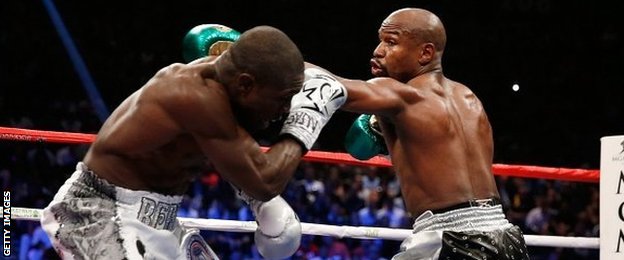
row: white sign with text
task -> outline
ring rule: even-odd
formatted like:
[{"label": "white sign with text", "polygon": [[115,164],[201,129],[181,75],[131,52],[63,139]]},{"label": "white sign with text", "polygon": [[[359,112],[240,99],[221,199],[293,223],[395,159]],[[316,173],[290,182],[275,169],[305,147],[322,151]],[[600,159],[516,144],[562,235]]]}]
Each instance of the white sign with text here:
[{"label": "white sign with text", "polygon": [[624,135],[618,136],[609,136],[601,138],[600,178],[600,260],[624,259]]}]

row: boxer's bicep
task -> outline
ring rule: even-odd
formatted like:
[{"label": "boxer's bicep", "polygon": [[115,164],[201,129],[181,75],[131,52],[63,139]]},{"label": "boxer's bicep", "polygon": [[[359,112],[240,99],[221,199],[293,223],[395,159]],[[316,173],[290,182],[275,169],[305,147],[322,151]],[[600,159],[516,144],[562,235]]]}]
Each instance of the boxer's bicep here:
[{"label": "boxer's bicep", "polygon": [[169,114],[172,120],[177,122],[181,134],[187,134],[192,136],[207,160],[211,162],[225,179],[240,182],[261,183],[257,173],[256,164],[253,158],[263,156],[260,148],[254,139],[243,129],[239,126],[232,111],[226,94],[218,88],[209,88],[205,86],[188,84],[185,88],[180,88],[161,100],[162,106]]},{"label": "boxer's bicep", "polygon": [[292,139],[285,139],[273,145],[267,152],[263,152],[257,142],[243,129],[237,126],[236,135],[225,138],[210,138],[204,139],[200,137],[198,140],[201,144],[205,154],[217,171],[224,179],[243,191],[254,199],[265,201],[279,194],[285,187],[288,181],[291,177],[301,158],[301,145]]},{"label": "boxer's bicep", "polygon": [[191,134],[207,159],[225,179],[244,191],[255,199],[268,200],[282,191],[298,164],[301,154],[301,145],[293,140],[286,138],[274,145],[265,154],[256,141],[248,132],[239,125],[232,111],[226,94],[201,90],[207,88],[199,88],[201,91],[191,92],[184,94],[185,98],[176,98],[176,102],[167,101],[167,106],[173,119],[177,122],[183,133]]},{"label": "boxer's bicep", "polygon": [[346,86],[348,94],[348,99],[342,109],[349,111],[358,113],[371,114],[388,115],[396,113],[404,108],[405,104],[403,95],[406,85],[395,80],[387,78],[376,78],[368,81],[344,79],[339,80]]},{"label": "boxer's bicep", "polygon": [[368,81],[349,79],[343,78],[328,71],[323,68],[305,61],[305,68],[315,68],[323,70],[335,77],[344,85],[347,90],[348,96],[346,103],[340,108],[352,112],[368,114],[390,115],[401,111],[405,105],[405,98],[409,99],[414,89],[409,86],[391,78],[374,78]]},{"label": "boxer's bicep", "polygon": [[207,158],[223,178],[241,189],[254,198],[256,194],[266,192],[267,188],[261,175],[262,168],[268,164],[267,158],[263,153],[257,143],[244,129],[237,127],[235,134],[219,138],[208,138],[196,137],[201,146]]}]

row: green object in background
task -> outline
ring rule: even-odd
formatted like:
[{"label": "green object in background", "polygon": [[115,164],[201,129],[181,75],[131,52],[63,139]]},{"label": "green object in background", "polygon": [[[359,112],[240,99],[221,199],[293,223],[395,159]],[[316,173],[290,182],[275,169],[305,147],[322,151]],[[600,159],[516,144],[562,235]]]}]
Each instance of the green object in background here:
[{"label": "green object in background", "polygon": [[200,58],[210,55],[219,55],[224,51],[240,37],[240,32],[226,26],[215,24],[204,24],[193,27],[185,36],[183,42],[183,58],[187,63],[199,58]]}]

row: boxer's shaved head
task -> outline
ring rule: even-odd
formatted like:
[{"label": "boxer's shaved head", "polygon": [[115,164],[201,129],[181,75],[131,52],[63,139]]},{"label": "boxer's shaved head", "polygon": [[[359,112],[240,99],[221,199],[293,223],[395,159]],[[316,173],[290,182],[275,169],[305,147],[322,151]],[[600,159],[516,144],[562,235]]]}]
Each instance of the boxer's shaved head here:
[{"label": "boxer's shaved head", "polygon": [[234,65],[240,72],[245,72],[253,75],[260,84],[280,85],[278,86],[290,85],[294,80],[302,75],[304,67],[303,59],[302,55],[296,45],[292,42],[288,36],[278,29],[268,26],[259,26],[249,30],[242,34],[238,41],[236,41],[229,51]]}]

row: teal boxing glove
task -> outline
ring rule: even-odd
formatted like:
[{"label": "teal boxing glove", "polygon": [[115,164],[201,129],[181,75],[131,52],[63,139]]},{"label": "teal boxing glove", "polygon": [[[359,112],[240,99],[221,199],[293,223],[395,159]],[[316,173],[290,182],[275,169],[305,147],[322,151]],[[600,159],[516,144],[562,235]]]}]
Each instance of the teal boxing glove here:
[{"label": "teal boxing glove", "polygon": [[376,118],[374,115],[362,114],[356,119],[347,133],[345,139],[345,147],[348,153],[355,158],[361,160],[367,160],[379,154],[388,155],[387,148]]},{"label": "teal boxing glove", "polygon": [[240,36],[240,32],[226,26],[215,24],[204,24],[193,27],[185,36],[183,42],[183,58],[187,63],[199,58],[205,57],[211,55],[219,55],[229,48]]}]

